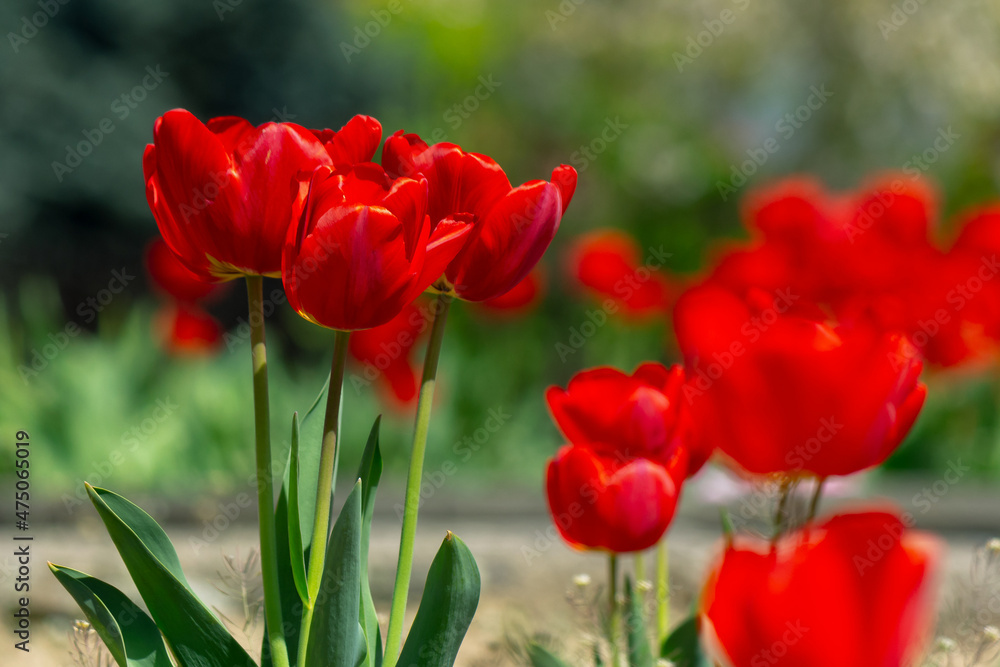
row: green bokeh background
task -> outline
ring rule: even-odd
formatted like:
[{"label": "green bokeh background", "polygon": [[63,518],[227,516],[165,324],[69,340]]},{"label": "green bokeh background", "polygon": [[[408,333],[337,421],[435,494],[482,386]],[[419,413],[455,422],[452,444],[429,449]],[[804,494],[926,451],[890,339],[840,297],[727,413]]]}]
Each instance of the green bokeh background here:
[{"label": "green bokeh background", "polygon": [[[542,391],[588,365],[611,364],[627,369],[646,359],[672,360],[668,322],[608,323],[576,353],[563,359],[555,351],[594,306],[566,285],[562,263],[570,239],[598,226],[627,229],[646,247],[672,253],[666,272],[676,280],[697,275],[721,240],[742,238],[738,201],[747,190],[791,173],[813,172],[834,188],[852,188],[876,170],[911,168],[922,172],[939,187],[942,243],[953,233],[956,212],[996,198],[1000,168],[1000,5],[982,2],[775,1],[425,0],[325,3],[298,0],[186,0],[141,4],[125,0],[6,2],[0,9],[0,91],[0,442],[7,471],[17,429],[31,432],[36,487],[54,500],[73,495],[86,477],[126,493],[141,490],[175,496],[232,493],[245,485],[253,461],[249,345],[236,333],[247,306],[240,287],[211,309],[235,336],[217,357],[183,361],[166,356],[153,341],[157,301],[142,272],[142,249],[157,232],[144,198],[140,158],[158,114],[182,106],[203,118],[239,114],[256,123],[283,118],[311,127],[339,127],[355,112],[376,115],[388,134],[401,127],[496,157],[515,183],[546,177],[559,162],[570,162],[581,172],[577,193],[547,258],[548,289],[544,304],[529,318],[501,322],[459,305],[449,325],[427,466],[431,474],[451,459],[460,471],[446,482],[456,490],[540,485],[545,460],[561,442],[546,415]],[[1000,474],[995,368],[926,373],[931,396],[916,429],[889,467],[935,472],[956,455],[972,461],[979,476]],[[332,338],[283,306],[269,320],[274,440],[285,444],[292,410],[307,408],[326,376]],[[345,470],[350,470],[374,416],[384,409],[373,389],[346,390]],[[411,416],[390,411],[384,443],[390,472],[403,475]],[[91,323],[77,310],[121,269],[137,277]],[[721,197],[719,188],[771,136],[780,145],[732,196]],[[114,127],[71,172],[57,174],[54,166],[106,117]],[[512,415],[467,461],[454,445],[483,426],[492,408]],[[35,377],[17,371],[63,331],[69,321],[82,327]],[[815,87],[830,97],[791,133],[777,124],[804,104]],[[116,103],[157,66],[168,75],[131,107]],[[158,399],[178,406],[161,422],[150,421]],[[24,23],[47,6],[52,16],[33,34]],[[941,130],[959,136],[943,153],[932,148]]]}]

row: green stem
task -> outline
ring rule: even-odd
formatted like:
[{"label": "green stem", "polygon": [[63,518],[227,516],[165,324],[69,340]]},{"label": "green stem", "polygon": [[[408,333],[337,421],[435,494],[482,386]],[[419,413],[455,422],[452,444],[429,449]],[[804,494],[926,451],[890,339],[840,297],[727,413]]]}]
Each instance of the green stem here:
[{"label": "green stem", "polygon": [[438,364],[448,309],[452,298],[441,293],[437,298],[431,335],[426,353],[417,410],[405,496],[405,503],[398,560],[384,656],[384,667],[393,667],[397,662],[402,642],[403,625],[412,570],[415,537],[420,499],[420,488]]},{"label": "green stem", "polygon": [[813,496],[810,504],[808,516],[808,521],[811,522],[814,520],[817,513],[823,490],[826,478],[819,478],[817,481]]},{"label": "green stem", "polygon": [[609,604],[608,639],[611,651],[611,667],[619,667],[619,642],[618,631],[620,623],[620,608],[618,602],[618,588],[617,584],[618,574],[618,555],[610,552],[608,564],[609,588]]},{"label": "green stem", "polygon": [[247,276],[248,318],[250,325],[253,381],[256,464],[261,561],[266,622],[272,662],[275,667],[289,667],[289,659],[284,635],[278,576],[274,495],[270,439],[269,404],[263,299],[263,280],[261,276]]},{"label": "green stem", "polygon": [[643,611],[643,616],[645,616],[645,609],[646,594],[645,590],[646,574],[645,560],[642,552],[636,552],[634,556],[634,569],[636,589],[636,594],[640,602],[640,607]]},{"label": "green stem", "polygon": [[657,647],[661,646],[668,634],[669,626],[669,612],[670,600],[668,554],[666,537],[658,543],[656,564],[657,574],[656,596],[657,604]]},{"label": "green stem", "polygon": [[333,486],[335,481],[338,453],[338,440],[340,432],[340,412],[343,383],[350,332],[335,331],[334,350],[323,431],[316,502],[316,508],[307,574],[307,588],[308,598],[305,602],[299,641],[299,663],[305,664],[312,618],[322,579],[329,536]]},{"label": "green stem", "polygon": [[775,543],[782,533],[787,520],[788,508],[788,503],[792,484],[791,479],[787,477],[781,481],[778,503],[775,515],[774,526],[775,531],[771,543]]}]

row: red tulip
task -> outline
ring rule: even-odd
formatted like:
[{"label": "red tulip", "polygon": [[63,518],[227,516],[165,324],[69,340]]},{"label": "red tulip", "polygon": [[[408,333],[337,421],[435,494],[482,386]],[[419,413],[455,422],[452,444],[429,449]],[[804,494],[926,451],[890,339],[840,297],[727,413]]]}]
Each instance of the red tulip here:
[{"label": "red tulip", "polygon": [[513,288],[501,296],[479,302],[481,309],[495,315],[504,316],[523,316],[534,310],[543,298],[545,285],[544,276],[539,265],[532,271]]},{"label": "red tulip", "polygon": [[404,178],[393,180],[378,165],[367,163],[342,170],[320,167],[312,176],[307,200],[299,222],[289,228],[283,256],[283,281],[290,305],[306,319],[332,329],[353,330],[372,328],[389,322],[439,277],[464,244],[469,228],[466,223],[450,219],[441,220],[432,231],[427,214],[427,181]]},{"label": "red tulip", "polygon": [[162,339],[163,344],[167,351],[176,356],[196,356],[210,354],[217,351],[222,341],[223,334],[222,327],[215,318],[197,306],[189,304],[176,303],[163,307],[154,320],[154,325]]},{"label": "red tulip", "polygon": [[298,218],[306,195],[296,178],[300,172],[311,173],[316,167],[363,156],[365,150],[377,148],[378,139],[370,144],[378,123],[372,119],[355,119],[338,133],[311,131],[290,123],[266,123],[257,127],[238,117],[219,117],[204,124],[188,112],[177,108],[158,118],[154,127],[154,143],[147,146],[143,158],[147,200],[166,243],[188,269],[208,281],[223,281],[245,275],[280,275],[281,249],[289,225]]},{"label": "red tulip", "polygon": [[633,318],[661,315],[669,304],[669,288],[665,279],[642,264],[641,250],[634,238],[619,230],[608,229],[595,231],[576,238],[568,253],[568,271],[572,279],[598,299],[612,298],[624,315]]},{"label": "red tulip", "polygon": [[566,389],[551,386],[545,394],[553,419],[570,443],[599,451],[608,456],[646,457],[666,465],[672,461],[677,450],[682,450],[689,463],[688,476],[693,475],[706,461],[711,451],[693,451],[691,424],[687,406],[682,396],[685,379],[684,369],[676,365],[668,369],[659,363],[643,363],[630,376],[614,368],[602,367],[580,372],[571,379]]},{"label": "red tulip", "polygon": [[698,435],[749,473],[807,472],[821,477],[850,474],[880,464],[895,450],[910,429],[923,404],[927,388],[917,382],[923,365],[903,336],[879,332],[870,326],[831,326],[797,302],[797,295],[787,292],[747,302],[718,287],[700,287],[683,294],[675,308],[674,325],[689,374],[684,394],[690,404]]},{"label": "red tulip", "polygon": [[425,176],[430,189],[428,211],[433,226],[450,217],[472,223],[473,229],[462,251],[447,268],[441,289],[468,301],[482,301],[503,295],[521,281],[537,263],[549,245],[575,190],[577,174],[572,167],[561,165],[552,172],[552,183],[534,179],[514,189],[500,166],[488,156],[465,152],[455,144],[441,143],[429,147],[417,136],[399,131],[387,140],[383,150],[382,164],[392,176]]},{"label": "red tulip", "polygon": [[145,255],[147,271],[155,287],[170,298],[186,303],[193,303],[218,293],[224,287],[214,282],[207,282],[186,267],[169,248],[162,239],[158,238],[151,241],[147,247]]},{"label": "red tulip", "polygon": [[624,553],[648,549],[661,539],[673,517],[687,465],[686,454],[680,449],[674,450],[672,459],[665,465],[659,460],[623,452],[610,453],[606,450],[576,445],[568,445],[561,448],[547,468],[547,495],[550,512],[561,535],[572,546],[582,549],[595,549]]},{"label": "red tulip", "polygon": [[410,361],[410,354],[419,336],[428,326],[428,320],[414,304],[408,304],[401,312],[386,324],[370,329],[354,332],[349,341],[349,353],[365,367],[362,373],[351,378],[351,383],[357,388],[375,381],[385,386],[395,401],[400,404],[406,404],[416,398],[418,388],[416,371]]},{"label": "red tulip", "polygon": [[775,547],[757,538],[739,538],[725,549],[720,561],[712,568],[702,599],[702,611],[707,622],[708,644],[714,648],[720,660],[733,667],[756,667],[774,665],[821,667],[904,667],[917,658],[932,623],[934,578],[941,559],[942,546],[931,536],[909,530],[898,516],[883,511],[838,515],[818,525],[808,526],[781,539]]},{"label": "red tulip", "polygon": [[374,117],[362,115],[356,115],[338,131],[327,129],[310,131],[322,142],[328,153],[332,164],[336,167],[348,167],[353,165],[372,161],[381,141],[381,124]]}]

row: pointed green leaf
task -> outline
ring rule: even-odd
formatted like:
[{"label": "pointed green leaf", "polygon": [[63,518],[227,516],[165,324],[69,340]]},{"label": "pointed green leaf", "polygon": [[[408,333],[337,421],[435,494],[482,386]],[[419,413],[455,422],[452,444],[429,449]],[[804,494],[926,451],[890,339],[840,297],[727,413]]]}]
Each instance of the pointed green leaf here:
[{"label": "pointed green leaf", "polygon": [[120,667],[171,667],[171,662],[159,631],[150,617],[124,594],[113,586],[79,571],[49,563],[49,567],[58,580],[76,601],[92,626],[101,638]]},{"label": "pointed green leaf", "polygon": [[364,662],[367,653],[364,632],[359,621],[361,612],[361,544],[362,522],[362,484],[359,479],[349,496],[332,530],[309,637],[305,667],[356,667]]},{"label": "pointed green leaf", "polygon": [[108,490],[87,486],[87,490],[152,617],[175,655],[181,667],[250,667],[255,663],[206,605],[198,599],[188,585],[175,552],[165,533],[148,514],[124,498]]},{"label": "pointed green leaf", "polygon": [[528,658],[532,667],[568,667],[568,664],[560,659],[551,652],[539,644],[531,641],[526,648]]},{"label": "pointed green leaf", "polygon": [[300,467],[299,454],[299,441],[300,433],[298,415],[296,411],[293,415],[291,442],[289,457],[287,483],[286,503],[287,507],[287,531],[289,546],[290,558],[289,562],[295,586],[300,598],[303,602],[308,599],[304,552],[298,502],[287,503],[287,498],[299,499],[298,483]]},{"label": "pointed green leaf", "polygon": [[[295,664],[297,657],[299,634],[303,610],[303,604],[296,588],[291,562],[291,551],[289,543],[292,534],[288,526],[288,517],[287,486],[283,486],[280,492],[275,512],[277,564],[279,583],[279,594],[287,648],[291,663]],[[269,643],[265,620],[265,631],[262,638],[261,659],[261,667],[272,667]]]},{"label": "pointed green leaf", "polygon": [[374,423],[362,457],[357,477],[362,481],[362,509],[363,515],[361,545],[361,592],[362,598],[361,621],[364,630],[368,648],[368,656],[366,660],[367,667],[380,667],[382,660],[381,639],[376,609],[370,587],[368,564],[369,545],[375,498],[382,471],[382,460],[379,445],[380,415]]},{"label": "pointed green leaf", "polygon": [[415,619],[402,649],[398,664],[407,667],[450,667],[454,664],[459,648],[478,606],[481,582],[479,570],[469,548],[456,536],[449,531],[431,565]]},{"label": "pointed green leaf", "polygon": [[631,578],[627,576],[625,582],[625,620],[627,635],[629,667],[653,667],[655,661],[651,649],[640,599],[634,593]]},{"label": "pointed green leaf", "polygon": [[671,661],[677,667],[711,667],[712,663],[706,656],[699,641],[700,619],[696,611],[695,613],[675,628],[673,632],[664,640],[661,650],[661,657]]},{"label": "pointed green leaf", "polygon": [[325,404],[330,380],[328,375],[323,387],[301,421],[299,430],[298,501],[297,507],[302,545],[304,551],[308,550],[311,544],[316,508],[316,498],[319,480],[319,464],[322,445],[324,414],[322,408]]}]

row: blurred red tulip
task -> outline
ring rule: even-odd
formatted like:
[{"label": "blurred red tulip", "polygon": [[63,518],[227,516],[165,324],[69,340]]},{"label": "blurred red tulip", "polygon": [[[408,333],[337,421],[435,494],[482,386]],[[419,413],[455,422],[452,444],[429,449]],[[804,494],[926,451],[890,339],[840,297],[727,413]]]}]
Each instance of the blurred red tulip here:
[{"label": "blurred red tulip", "polygon": [[290,123],[266,123],[257,127],[238,117],[219,117],[203,123],[185,110],[175,109],[158,118],[154,127],[154,142],[146,147],[143,164],[148,202],[166,243],[186,267],[206,281],[222,281],[245,275],[279,276],[281,268],[281,250],[289,225],[299,217],[306,194],[296,175],[312,173],[315,167],[362,156],[366,150],[377,148],[378,124],[372,119],[354,120],[339,133],[311,131]]},{"label": "blurred red tulip", "polygon": [[682,395],[685,379],[684,369],[678,365],[668,368],[658,363],[643,363],[630,375],[608,366],[578,372],[569,382],[566,389],[551,386],[545,394],[553,418],[568,441],[574,445],[588,447],[608,456],[646,457],[667,465],[673,461],[677,450],[682,450],[688,463],[688,477],[697,472],[709,457],[711,451],[693,451],[690,414]]},{"label": "blurred red tulip", "polygon": [[186,303],[193,303],[210,297],[225,289],[225,285],[206,281],[188,269],[169,248],[161,238],[155,238],[147,246],[145,256],[147,271],[155,287],[167,297]]},{"label": "blurred red tulip", "polygon": [[570,279],[579,284],[596,299],[613,299],[625,317],[638,318],[661,316],[669,306],[670,291],[666,278],[643,264],[640,247],[633,237],[622,231],[614,229],[606,229],[587,233],[575,239],[569,249],[567,266]]},{"label": "blurred red tulip", "polygon": [[488,156],[463,151],[458,145],[442,143],[429,146],[416,135],[399,131],[386,140],[381,163],[392,176],[426,177],[430,189],[428,208],[432,226],[449,217],[472,223],[472,230],[464,248],[448,267],[441,288],[467,301],[482,301],[501,296],[518,284],[537,263],[550,243],[575,190],[577,175],[572,167],[561,165],[552,172],[552,181],[532,180],[514,189],[500,166]]},{"label": "blurred red tulip", "polygon": [[172,354],[179,356],[197,356],[211,354],[219,349],[223,336],[223,330],[218,321],[204,310],[193,304],[175,303],[164,306],[154,319],[154,328],[158,331],[165,349]]},{"label": "blurred red tulip", "polygon": [[478,303],[480,310],[503,317],[516,317],[525,315],[534,310],[543,298],[545,285],[544,276],[540,265],[528,273],[514,288],[502,295]]},{"label": "blurred red tulip", "polygon": [[467,223],[450,219],[443,219],[431,230],[427,214],[427,185],[424,179],[391,179],[379,165],[367,163],[340,170],[320,166],[312,176],[306,203],[299,222],[289,228],[283,258],[283,281],[290,305],[304,318],[326,327],[341,330],[356,330],[377,327],[390,321],[441,276],[448,264],[462,248],[470,229]]},{"label": "blurred red tulip", "polygon": [[949,367],[984,353],[984,330],[1000,330],[1000,319],[984,298],[970,309],[966,285],[977,281],[984,262],[961,252],[944,253],[930,238],[937,208],[934,195],[927,183],[904,174],[886,174],[853,193],[832,196],[813,180],[793,177],[747,196],[746,226],[759,237],[749,248],[731,249],[723,255],[707,282],[744,294],[755,287],[768,291],[791,289],[808,301],[827,306],[842,323],[866,323],[888,331],[903,332],[927,360]]},{"label": "blurred red tulip", "polygon": [[683,393],[690,405],[697,436],[749,473],[811,473],[820,477],[850,474],[882,463],[896,448],[909,431],[922,406],[927,389],[917,381],[923,364],[902,335],[883,333],[870,326],[831,326],[798,302],[798,296],[788,291],[769,295],[755,292],[748,302],[723,289],[708,286],[693,289],[682,295],[675,309],[674,325],[689,375]]},{"label": "blurred red tulip", "polygon": [[903,667],[914,663],[932,627],[934,586],[943,548],[937,540],[927,535],[909,530],[901,518],[888,512],[867,512],[840,515],[783,537],[776,546],[756,538],[736,538],[711,571],[701,600],[708,642],[724,663],[736,667],[756,667],[775,664],[817,667]]},{"label": "blurred red tulip", "polygon": [[420,334],[429,326],[428,320],[415,304],[408,304],[401,312],[386,324],[373,328],[355,332],[349,340],[349,353],[364,367],[360,375],[352,376],[351,381],[356,387],[365,386],[374,381],[383,386],[396,403],[403,405],[410,403],[416,398],[418,388],[417,373],[410,360],[410,354]]}]

